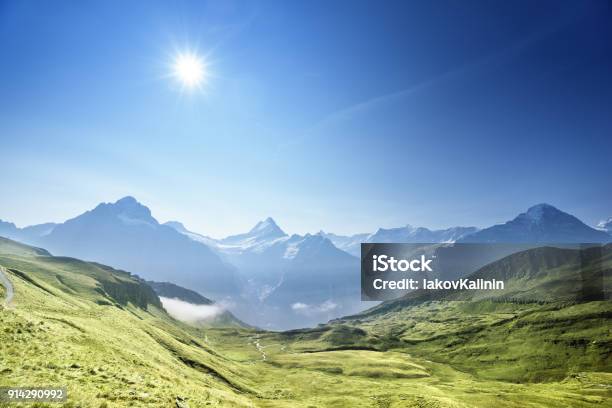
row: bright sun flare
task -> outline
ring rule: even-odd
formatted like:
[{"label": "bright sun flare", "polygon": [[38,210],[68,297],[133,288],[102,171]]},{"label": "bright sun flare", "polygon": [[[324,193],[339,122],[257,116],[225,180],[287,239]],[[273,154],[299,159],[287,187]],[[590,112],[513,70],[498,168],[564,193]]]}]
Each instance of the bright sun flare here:
[{"label": "bright sun flare", "polygon": [[176,79],[183,84],[184,87],[189,88],[196,88],[202,86],[206,78],[206,66],[202,58],[197,55],[192,53],[181,54],[176,57],[173,68],[173,74]]}]

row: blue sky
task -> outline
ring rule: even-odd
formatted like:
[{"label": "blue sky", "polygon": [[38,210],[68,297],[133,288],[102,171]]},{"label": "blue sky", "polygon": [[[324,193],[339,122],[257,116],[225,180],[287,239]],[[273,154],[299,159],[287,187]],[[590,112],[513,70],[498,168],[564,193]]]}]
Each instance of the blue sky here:
[{"label": "blue sky", "polygon": [[[591,223],[612,215],[612,28],[610,3],[595,0],[583,2],[570,1],[308,2],[238,1],[208,2],[72,2],[0,1],[0,135],[2,164],[0,218],[22,225],[64,220],[96,205],[131,194],[148,206],[159,220],[178,219],[197,232],[218,236],[242,231],[270,215],[288,232],[327,231],[350,233],[408,224],[436,227],[459,225],[485,226],[507,220],[535,203],[548,202]],[[174,54],[188,49],[206,56],[211,76],[203,91],[184,93],[169,74]]]}]

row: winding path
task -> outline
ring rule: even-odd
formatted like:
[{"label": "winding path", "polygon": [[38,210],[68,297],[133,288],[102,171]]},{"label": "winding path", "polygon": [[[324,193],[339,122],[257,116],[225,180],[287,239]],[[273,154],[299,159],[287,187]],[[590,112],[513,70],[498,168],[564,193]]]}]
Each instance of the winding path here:
[{"label": "winding path", "polygon": [[8,278],[8,277],[4,268],[0,266],[0,284],[5,287],[6,294],[4,304],[8,307],[14,296],[14,289],[12,284]]},{"label": "winding path", "polygon": [[253,343],[255,347],[260,353],[262,357],[262,361],[266,361],[267,357],[265,352],[264,349],[266,347],[261,345],[259,335],[250,338],[253,340]]}]

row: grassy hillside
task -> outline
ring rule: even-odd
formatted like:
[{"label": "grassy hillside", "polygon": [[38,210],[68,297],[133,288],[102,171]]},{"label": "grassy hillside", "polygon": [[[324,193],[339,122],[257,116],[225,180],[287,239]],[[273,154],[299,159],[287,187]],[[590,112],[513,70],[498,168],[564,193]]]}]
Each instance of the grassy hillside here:
[{"label": "grassy hillside", "polygon": [[249,381],[239,374],[240,368],[208,347],[198,332],[170,318],[160,307],[159,299],[149,286],[128,274],[111,268],[70,258],[43,256],[38,252],[24,251],[22,246],[4,240],[0,245],[0,265],[4,267],[15,289],[15,297],[11,306],[0,313],[0,385],[35,385],[56,384],[68,386],[69,402],[64,406],[102,407],[109,406],[174,406],[183,399],[188,400],[195,406],[203,406],[207,403],[226,406],[246,406],[250,404],[246,395],[256,394]]},{"label": "grassy hillside", "polygon": [[63,407],[204,407],[209,406],[288,407],[608,407],[612,399],[611,324],[612,310],[610,300],[550,302],[546,301],[495,299],[439,300],[412,299],[315,328],[278,333],[238,328],[194,328],[173,320],[160,306],[159,299],[148,285],[126,272],[69,258],[55,258],[42,251],[4,240],[0,241],[0,261],[15,288],[15,299],[9,307],[0,309],[0,385],[68,385],[69,400]]},{"label": "grassy hillside", "polygon": [[20,243],[0,236],[0,254],[7,254],[21,256],[35,256],[42,255],[50,256],[49,252],[41,248],[38,248]]}]

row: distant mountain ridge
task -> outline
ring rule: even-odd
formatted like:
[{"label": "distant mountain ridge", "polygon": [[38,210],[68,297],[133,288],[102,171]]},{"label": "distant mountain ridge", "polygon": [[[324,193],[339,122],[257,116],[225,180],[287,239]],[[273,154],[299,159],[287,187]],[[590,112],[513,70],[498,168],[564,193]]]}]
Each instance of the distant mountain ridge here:
[{"label": "distant mountain ridge", "polygon": [[[328,308],[316,306],[335,299],[333,308],[351,310],[355,301],[347,302],[348,294],[358,295],[359,282],[358,275],[359,262],[357,258],[339,249],[327,238],[318,234],[290,235],[284,232],[272,218],[268,217],[258,223],[247,232],[216,240],[209,241],[212,248],[227,262],[237,267],[241,278],[242,286],[241,298],[252,299],[248,305],[238,305],[238,314],[258,326],[272,328],[302,326],[316,323],[317,319],[327,315]],[[291,305],[305,302],[314,303],[313,310],[319,311],[322,316],[315,316],[317,312],[304,316],[297,315]],[[181,233],[201,241],[202,235],[183,229]],[[339,287],[347,283],[348,291]],[[176,228],[180,228],[177,223],[172,225]]]},{"label": "distant mountain ridge", "polygon": [[207,236],[203,235],[190,231],[181,223],[177,221],[169,221],[162,224],[169,227],[184,235],[185,235],[194,240],[205,244],[209,246],[213,246],[216,245],[216,240]]},{"label": "distant mountain ridge", "polygon": [[35,241],[41,237],[50,233],[57,224],[55,223],[47,223],[29,226],[23,228],[19,228],[13,223],[4,221],[0,219],[0,236],[25,242],[31,242]]},{"label": "distant mountain ridge", "polygon": [[407,226],[387,229],[383,228],[379,228],[375,233],[369,234],[358,234],[351,236],[344,236],[333,234],[328,234],[321,231],[319,234],[328,238],[337,246],[347,252],[355,256],[360,256],[360,247],[361,243],[452,243],[470,234],[477,232],[479,228],[473,227],[453,227],[445,229],[433,230],[423,227],[414,227],[408,224]]},{"label": "distant mountain ridge", "polygon": [[317,234],[328,239],[338,248],[342,250],[355,256],[360,256],[360,250],[359,250],[361,243],[367,242],[368,237],[373,234],[367,233],[361,233],[348,236],[340,235],[332,233],[327,233],[322,230],[317,233]]},{"label": "distant mountain ridge", "polygon": [[[259,316],[253,323],[261,327],[284,328],[318,323],[334,314],[345,314],[364,305],[350,300],[359,289],[359,260],[361,243],[454,243],[472,242],[527,243],[603,243],[612,241],[612,235],[605,231],[610,230],[610,220],[600,223],[596,229],[588,226],[575,217],[547,204],[537,204],[508,222],[480,230],[475,227],[454,227],[436,230],[420,227],[379,228],[376,232],[345,236],[321,231],[315,234],[286,234],[271,216],[259,222],[247,232],[217,239],[191,231],[178,221],[170,221],[160,225],[148,208],[129,195],[113,203],[101,203],[93,209],[60,224],[51,223],[19,228],[12,223],[0,221],[0,235],[48,249],[54,254],[67,255],[112,265],[138,274],[148,280],[169,281],[218,299],[234,298],[238,314],[245,319],[251,314]],[[276,319],[283,322],[280,326],[268,326]]]},{"label": "distant mountain ridge", "polygon": [[274,263],[305,262],[310,261],[315,258],[328,260],[337,259],[347,260],[351,258],[349,254],[336,247],[331,240],[321,234],[289,235],[282,230],[272,218],[268,217],[258,223],[246,233],[234,235],[216,240],[188,230],[178,222],[165,223],[181,233],[196,240],[201,241],[205,239],[208,244],[232,263],[241,264],[245,262],[251,263],[256,259],[260,262]]},{"label": "distant mountain ridge", "polygon": [[601,243],[609,242],[611,240],[609,235],[602,231],[597,230],[585,224],[577,218],[560,210],[549,204],[539,204],[529,208],[526,212],[505,223],[486,228],[461,238],[456,242],[491,243]]},{"label": "distant mountain ridge", "polygon": [[[575,217],[560,210],[549,204],[537,204],[506,223],[482,229],[474,227],[453,227],[436,230],[408,225],[395,228],[379,228],[375,233],[363,233],[351,235],[342,235],[320,231],[316,234],[331,241],[335,247],[354,256],[360,256],[360,243],[437,243],[472,242],[608,242],[608,235],[612,233],[612,217],[602,221],[593,229]],[[224,252],[232,252],[248,250],[262,250],[275,240],[289,237],[270,216],[269,217],[257,223],[249,232],[229,236],[221,239],[215,239],[189,230],[178,221],[169,221],[163,224],[192,239]],[[45,236],[51,234],[56,227],[63,224],[47,223],[18,228],[13,223],[0,220],[0,235],[28,243],[38,243]],[[127,196],[113,204],[120,210],[117,214],[126,223],[159,225],[147,207],[143,206],[132,197]],[[113,211],[110,203],[101,203],[93,210],[98,212]]]},{"label": "distant mountain ridge", "polygon": [[432,230],[422,227],[413,227],[409,225],[402,228],[380,229],[368,238],[368,242],[379,243],[390,243],[394,242],[411,243],[426,243],[453,242],[462,237],[478,231],[477,227],[455,227],[439,230]]},{"label": "distant mountain ridge", "polygon": [[138,274],[148,279],[171,280],[182,285],[197,288],[214,297],[221,297],[237,289],[234,269],[222,261],[220,257],[206,245],[191,239],[172,228],[161,224],[153,217],[150,210],[131,197],[125,197],[114,203],[101,203],[93,209],[54,227],[50,233],[35,241],[39,245],[45,247],[55,254],[68,255],[113,265]]}]

